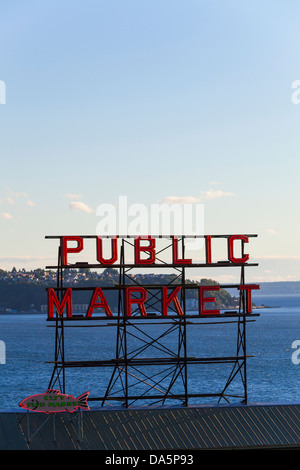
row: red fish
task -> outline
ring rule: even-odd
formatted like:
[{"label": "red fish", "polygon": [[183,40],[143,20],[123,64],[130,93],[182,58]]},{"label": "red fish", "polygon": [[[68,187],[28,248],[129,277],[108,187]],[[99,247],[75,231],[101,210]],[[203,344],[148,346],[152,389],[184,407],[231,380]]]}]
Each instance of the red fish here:
[{"label": "red fish", "polygon": [[89,407],[87,403],[87,399],[90,392],[87,392],[80,396],[75,399],[72,395],[68,395],[62,394],[59,390],[49,389],[44,393],[30,396],[21,401],[19,405],[23,409],[40,412],[49,413],[61,412],[66,411],[71,413],[80,408],[85,410],[89,410]]}]

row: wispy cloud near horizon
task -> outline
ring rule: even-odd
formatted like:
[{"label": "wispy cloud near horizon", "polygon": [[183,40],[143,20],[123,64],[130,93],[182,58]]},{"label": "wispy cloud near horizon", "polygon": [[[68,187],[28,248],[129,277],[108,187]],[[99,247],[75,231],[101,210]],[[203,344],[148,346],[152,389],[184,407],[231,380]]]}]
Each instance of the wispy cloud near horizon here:
[{"label": "wispy cloud near horizon", "polygon": [[299,261],[300,259],[300,255],[252,255],[251,257],[254,259],[258,259],[275,260],[292,260]]},{"label": "wispy cloud near horizon", "polygon": [[6,198],[10,205],[14,205],[16,202],[20,197],[24,197],[24,198],[28,197],[28,194],[24,192],[11,192]]},{"label": "wispy cloud near horizon", "polygon": [[1,215],[2,218],[7,219],[13,219],[13,216],[9,213],[6,212],[2,212]]},{"label": "wispy cloud near horizon", "polygon": [[81,201],[73,201],[69,204],[69,208],[72,210],[77,210],[82,211],[88,213],[93,213],[94,211],[93,209],[83,202]]},{"label": "wispy cloud near horizon", "polygon": [[69,200],[76,200],[76,201],[81,199],[82,197],[82,195],[80,194],[71,193],[67,193],[66,196]]},{"label": "wispy cloud near horizon", "polygon": [[56,257],[42,256],[33,256],[25,255],[21,255],[19,256],[14,256],[0,257],[0,263],[5,262],[23,262],[25,263],[35,261],[41,261],[54,260],[58,259]]},{"label": "wispy cloud near horizon", "polygon": [[191,204],[201,202],[201,199],[196,197],[190,196],[168,196],[160,202],[171,205],[172,204],[179,204],[183,205],[184,204]]},{"label": "wispy cloud near horizon", "polygon": [[227,191],[209,189],[208,191],[202,191],[201,193],[206,200],[214,199],[224,197],[235,196],[235,193],[231,192],[225,192]]},{"label": "wispy cloud near horizon", "polygon": [[31,200],[28,200],[27,203],[28,206],[33,207],[37,204]]},{"label": "wispy cloud near horizon", "polygon": [[24,199],[28,199],[26,201],[26,205],[30,207],[34,207],[36,204],[36,203],[32,201],[29,197],[28,193],[24,192],[14,192],[10,191],[3,201],[5,201],[11,206],[16,206],[16,205],[20,199],[24,201]]},{"label": "wispy cloud near horizon", "polygon": [[[232,192],[228,192],[220,190],[208,189],[210,190],[205,191],[201,191],[201,196],[197,197],[193,196],[168,196],[166,197],[161,201],[160,202],[168,204],[185,204],[202,203],[206,200],[209,200],[224,197],[235,196],[236,194]],[[216,181],[215,184],[217,184]]]}]

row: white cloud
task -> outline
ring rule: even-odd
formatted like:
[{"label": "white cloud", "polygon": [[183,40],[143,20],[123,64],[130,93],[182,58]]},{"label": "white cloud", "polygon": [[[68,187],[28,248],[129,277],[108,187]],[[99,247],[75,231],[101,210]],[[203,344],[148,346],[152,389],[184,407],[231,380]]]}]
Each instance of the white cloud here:
[{"label": "white cloud", "polygon": [[217,185],[220,183],[216,181],[212,181],[208,183],[211,185]]},{"label": "white cloud", "polygon": [[172,205],[170,204],[191,204],[200,202],[200,199],[195,197],[189,196],[184,196],[180,197],[174,196],[168,196],[160,202]]},{"label": "white cloud", "polygon": [[83,196],[80,194],[76,194],[68,193],[67,192],[66,197],[71,200],[76,200],[76,201],[80,199]]},{"label": "white cloud", "polygon": [[15,203],[15,199],[13,197],[9,196],[7,198],[8,203],[12,205],[16,204]]},{"label": "white cloud", "polygon": [[276,260],[300,260],[300,255],[255,255],[257,256],[252,256],[252,258],[257,259]]},{"label": "white cloud", "polygon": [[201,193],[205,199],[213,199],[223,197],[231,196],[235,196],[235,193],[229,192],[225,192],[221,190],[216,190],[210,189],[207,191],[202,191]]},{"label": "white cloud", "polygon": [[273,229],[266,229],[265,231],[270,234],[276,234],[276,231]]},{"label": "white cloud", "polygon": [[[200,203],[204,201],[205,200],[213,199],[222,197],[235,196],[235,193],[229,192],[227,192],[220,190],[209,189],[208,191],[202,191],[201,193],[202,197],[186,196],[169,196],[165,197],[161,202],[160,200],[161,203],[172,204],[187,204]],[[219,184],[216,182],[211,182],[211,184]]]},{"label": "white cloud", "polygon": [[79,210],[87,213],[91,213],[95,211],[94,210],[84,203],[80,201],[74,201],[69,204],[69,208],[72,210]]},{"label": "white cloud", "polygon": [[0,257],[0,262],[25,262],[38,261],[53,260],[57,259],[55,257],[37,256],[33,256],[24,255],[20,256],[16,256],[4,257]]},{"label": "white cloud", "polygon": [[4,212],[2,212],[1,216],[3,217],[1,218],[8,219],[13,219],[12,215],[8,213]]},{"label": "white cloud", "polygon": [[36,205],[36,203],[30,200],[28,200],[27,203],[28,206],[32,207]]},{"label": "white cloud", "polygon": [[[285,276],[279,275],[267,275],[267,277],[259,276],[256,278],[254,282],[279,282],[294,281],[298,281],[299,279],[300,278],[296,275],[289,275]],[[259,293],[259,291],[256,292]]]},{"label": "white cloud", "polygon": [[9,204],[14,205],[17,199],[21,197],[28,197],[28,194],[23,192],[11,192],[6,198],[9,203]]}]

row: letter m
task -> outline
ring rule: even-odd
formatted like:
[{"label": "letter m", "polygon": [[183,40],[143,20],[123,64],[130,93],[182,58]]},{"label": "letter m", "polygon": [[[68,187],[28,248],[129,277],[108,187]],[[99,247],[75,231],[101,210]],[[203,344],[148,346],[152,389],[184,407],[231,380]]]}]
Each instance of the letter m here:
[{"label": "letter m", "polygon": [[48,318],[53,318],[54,316],[54,305],[56,309],[56,310],[59,315],[63,316],[63,312],[66,307],[67,313],[67,317],[72,317],[72,289],[68,288],[65,293],[61,302],[59,301],[53,288],[48,289]]}]

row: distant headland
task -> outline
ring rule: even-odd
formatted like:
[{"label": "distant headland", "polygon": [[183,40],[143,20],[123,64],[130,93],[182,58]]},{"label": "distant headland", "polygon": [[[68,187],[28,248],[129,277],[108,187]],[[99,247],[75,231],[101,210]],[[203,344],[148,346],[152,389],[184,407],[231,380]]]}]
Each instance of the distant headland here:
[{"label": "distant headland", "polygon": [[[0,270],[0,313],[45,312],[47,300],[46,287],[55,287],[57,280],[55,271],[38,269],[27,271],[24,268],[19,270],[14,268],[10,271]],[[80,287],[113,286],[119,283],[119,274],[117,270],[112,268],[105,268],[102,273],[92,271],[88,268],[80,268],[76,269],[69,269],[64,272],[64,287]],[[167,285],[173,282],[174,287],[179,282],[176,282],[177,275],[171,274],[138,274],[128,276],[130,284],[130,276],[132,279],[132,284],[137,283],[141,285]],[[238,308],[238,292],[237,297],[233,297],[229,292],[222,288],[213,295],[216,297],[215,307],[219,309],[231,309]],[[188,309],[192,309],[196,308],[197,302],[197,289],[187,289],[186,294],[186,304]],[[76,305],[84,305],[89,303],[89,293],[86,291],[77,291]],[[217,285],[218,283],[211,279],[202,279],[199,281],[186,280],[186,284],[197,285]],[[117,303],[118,301],[116,293],[111,291],[108,295],[112,308],[117,309]]]},{"label": "distant headland", "polygon": [[[0,269],[0,313],[40,312],[45,311],[46,297],[46,287],[56,287],[56,272],[51,270],[37,269],[28,271],[23,268],[18,270],[14,267],[11,271],[7,271]],[[88,268],[78,268],[65,271],[64,278],[64,286],[71,286],[112,286],[118,283],[118,270],[111,268],[105,268],[102,273],[92,271]],[[255,292],[255,296],[260,295],[291,294],[300,294],[300,281],[283,281],[279,282],[260,282],[260,290]],[[137,274],[132,277],[132,281],[141,284],[167,284],[177,277],[172,274]],[[231,309],[238,308],[238,297],[232,296],[226,289],[222,289],[216,293],[216,307],[222,309]],[[187,307],[193,309],[194,304],[196,304],[196,290],[187,290]],[[201,285],[215,285],[219,283],[211,279],[202,279],[198,281],[187,280],[187,283]],[[85,292],[81,292],[78,296],[77,300],[78,304],[84,304],[88,303]],[[115,303],[113,297],[111,302]],[[260,306],[259,301],[255,302]]]}]

